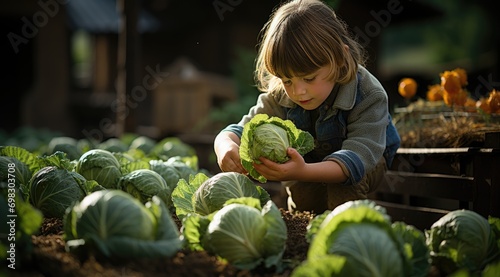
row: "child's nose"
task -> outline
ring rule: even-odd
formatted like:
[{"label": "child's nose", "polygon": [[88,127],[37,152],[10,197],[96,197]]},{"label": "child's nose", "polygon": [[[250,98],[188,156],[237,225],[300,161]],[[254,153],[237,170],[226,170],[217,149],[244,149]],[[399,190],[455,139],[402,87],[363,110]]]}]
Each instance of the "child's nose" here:
[{"label": "child's nose", "polygon": [[306,86],[303,84],[299,82],[294,85],[294,94],[296,95],[300,95],[305,94],[306,90]]}]

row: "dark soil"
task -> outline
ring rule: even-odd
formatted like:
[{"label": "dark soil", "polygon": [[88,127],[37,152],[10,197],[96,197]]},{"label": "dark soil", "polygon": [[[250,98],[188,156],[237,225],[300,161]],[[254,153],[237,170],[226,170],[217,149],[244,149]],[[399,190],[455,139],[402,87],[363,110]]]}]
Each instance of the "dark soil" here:
[{"label": "dark soil", "polygon": [[[22,269],[8,272],[17,277],[38,276],[69,276],[73,277],[86,276],[104,276],[108,277],[119,276],[135,277],[144,276],[152,277],[157,276],[245,276],[289,276],[295,267],[302,261],[306,259],[307,251],[309,245],[305,238],[306,228],[313,215],[309,213],[291,213],[282,209],[282,214],[288,229],[288,237],[283,258],[287,266],[285,270],[277,273],[275,268],[257,268],[250,271],[246,270],[240,270],[204,251],[196,252],[185,250],[181,250],[174,256],[170,258],[114,261],[90,256],[83,259],[65,251],[65,243],[63,237],[63,225],[61,219],[45,219],[38,235],[32,237],[34,247],[30,263],[24,265]],[[173,215],[179,227],[180,223]]]}]

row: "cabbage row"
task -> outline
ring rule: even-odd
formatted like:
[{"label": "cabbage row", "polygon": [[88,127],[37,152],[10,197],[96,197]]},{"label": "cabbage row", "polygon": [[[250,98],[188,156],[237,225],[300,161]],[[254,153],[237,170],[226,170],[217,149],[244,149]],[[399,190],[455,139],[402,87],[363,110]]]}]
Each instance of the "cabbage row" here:
[{"label": "cabbage row", "polygon": [[436,266],[442,276],[500,276],[500,219],[492,217],[486,219],[472,210],[458,210],[450,212],[437,221],[427,230],[422,231],[401,221],[392,222],[385,209],[370,200],[357,200],[344,203],[333,210],[317,216],[309,224],[306,236],[310,243],[307,259],[294,270],[292,277],[308,276],[429,276],[432,265]]},{"label": "cabbage row", "polygon": [[[433,224],[429,230],[420,230],[403,222],[393,222],[384,208],[369,200],[350,201],[332,210],[315,216],[307,228],[306,238],[310,244],[306,261],[283,261],[283,254],[286,248],[287,229],[279,208],[270,200],[270,195],[251,178],[243,174],[226,172],[212,175],[197,166],[197,158],[193,149],[176,138],[170,138],[157,142],[144,137],[137,137],[128,141],[113,139],[99,144],[89,145],[64,137],[52,139],[52,144],[42,151],[32,151],[16,146],[0,146],[0,216],[7,218],[10,197],[14,196],[17,219],[20,224],[16,225],[16,245],[18,253],[30,253],[31,234],[36,234],[44,218],[62,218],[64,226],[63,235],[67,251],[80,255],[93,255],[116,259],[170,257],[182,249],[194,251],[206,251],[239,268],[249,270],[262,267],[272,272],[279,272],[294,265],[292,276],[428,276],[431,266],[436,266],[445,276],[500,276],[500,219],[492,217],[485,218],[470,210],[452,211]],[[0,241],[0,257],[6,260],[8,242],[3,236]],[[14,173],[16,184],[15,192],[8,185],[12,176],[6,173]],[[174,213],[183,225],[179,229],[173,218]],[[0,229],[0,233],[5,234],[10,230]]]}]

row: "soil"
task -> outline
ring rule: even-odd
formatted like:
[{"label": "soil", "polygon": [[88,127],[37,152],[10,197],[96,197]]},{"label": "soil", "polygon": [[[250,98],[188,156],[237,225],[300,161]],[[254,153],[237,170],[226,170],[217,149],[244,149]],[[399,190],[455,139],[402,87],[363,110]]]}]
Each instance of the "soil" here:
[{"label": "soil", "polygon": [[[252,276],[289,276],[295,267],[302,261],[306,259],[307,251],[309,244],[305,239],[306,227],[314,215],[306,212],[301,213],[297,212],[293,213],[280,209],[288,229],[288,237],[283,258],[287,265],[286,269],[281,272],[276,272],[276,268],[258,268],[251,270],[240,270],[204,251],[197,252],[186,250],[181,250],[174,256],[170,258],[135,260],[124,260],[116,261],[89,256],[83,259],[65,251],[65,243],[63,237],[63,225],[61,219],[45,218],[38,234],[31,237],[34,246],[31,261],[18,270],[9,272],[15,277],[54,276],[60,277],[65,276],[77,277],[84,276],[104,276],[108,277],[119,276],[135,277],[146,276],[150,277],[161,276],[237,276],[241,277]],[[174,219],[180,229],[180,221],[173,215]]]}]

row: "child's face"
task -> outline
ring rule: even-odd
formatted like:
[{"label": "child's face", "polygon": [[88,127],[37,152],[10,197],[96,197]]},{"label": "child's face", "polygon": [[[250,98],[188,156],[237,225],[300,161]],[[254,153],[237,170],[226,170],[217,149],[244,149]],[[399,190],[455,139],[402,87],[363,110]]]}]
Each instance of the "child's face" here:
[{"label": "child's face", "polygon": [[327,99],[335,84],[334,80],[328,80],[328,75],[330,71],[330,66],[325,66],[312,73],[300,77],[284,78],[281,79],[287,95],[294,102],[306,110],[312,110],[317,108]]}]

